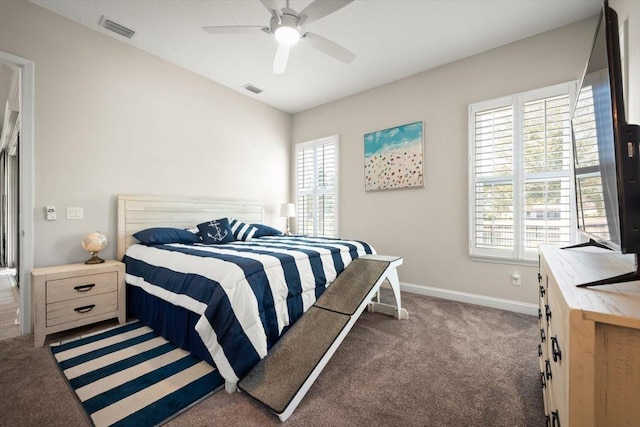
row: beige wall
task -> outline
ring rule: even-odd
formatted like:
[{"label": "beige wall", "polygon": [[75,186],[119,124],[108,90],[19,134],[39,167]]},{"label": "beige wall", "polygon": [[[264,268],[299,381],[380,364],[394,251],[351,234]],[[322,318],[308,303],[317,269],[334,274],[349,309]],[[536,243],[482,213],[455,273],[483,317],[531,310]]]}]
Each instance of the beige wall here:
[{"label": "beige wall", "polygon": [[[107,257],[115,257],[116,195],[120,193],[195,196],[259,200],[266,204],[266,223],[282,226],[277,210],[279,203],[288,200],[291,116],[243,95],[25,1],[0,1],[0,50],[35,61],[35,109],[35,266],[83,261],[87,256],[78,243],[87,232],[101,230],[112,241],[103,254]],[[66,220],[66,207],[84,207],[84,220]],[[45,205],[56,205],[59,220],[52,222],[45,221],[44,210]]]},{"label": "beige wall", "polygon": [[627,122],[640,125],[640,1],[636,0],[610,0],[609,5],[618,13],[619,26],[624,26],[626,21],[627,41],[627,48],[625,54],[626,60],[628,86],[624,88],[629,90],[625,93],[627,110],[626,113]]},{"label": "beige wall", "polygon": [[[587,60],[595,27],[595,17],[511,44],[325,105],[294,115],[292,123],[292,140],[298,142],[334,134],[340,135],[340,235],[362,238],[373,244],[380,253],[404,256],[405,262],[399,273],[402,282],[530,303],[537,303],[536,268],[523,266],[471,261],[468,254],[468,163],[467,112],[468,104],[580,78]],[[365,193],[363,183],[363,133],[420,120],[424,121],[426,188]],[[514,271],[522,275],[523,286],[511,286],[511,275]]]}]

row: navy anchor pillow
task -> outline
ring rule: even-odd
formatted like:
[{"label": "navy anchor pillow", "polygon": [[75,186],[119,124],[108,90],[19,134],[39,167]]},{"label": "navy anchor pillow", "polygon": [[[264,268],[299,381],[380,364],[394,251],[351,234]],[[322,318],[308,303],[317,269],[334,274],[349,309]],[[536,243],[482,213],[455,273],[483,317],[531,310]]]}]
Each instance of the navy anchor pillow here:
[{"label": "navy anchor pillow", "polygon": [[201,235],[203,243],[208,244],[219,244],[231,242],[235,240],[227,218],[223,218],[202,223],[197,225]]}]

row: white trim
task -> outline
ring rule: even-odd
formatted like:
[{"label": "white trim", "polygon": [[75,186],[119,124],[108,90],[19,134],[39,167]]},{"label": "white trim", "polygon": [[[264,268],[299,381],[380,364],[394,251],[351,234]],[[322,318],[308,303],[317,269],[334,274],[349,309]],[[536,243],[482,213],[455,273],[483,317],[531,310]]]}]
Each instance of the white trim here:
[{"label": "white trim", "polygon": [[496,263],[503,264],[520,265],[538,267],[539,263],[537,259],[518,259],[510,257],[489,256],[479,255],[473,255],[469,257],[473,261]]},{"label": "white trim", "polygon": [[523,139],[524,131],[524,113],[525,95],[518,95],[513,98],[512,113],[512,166],[513,178],[512,185],[514,198],[512,207],[513,209],[513,233],[514,255],[514,259],[525,259],[525,252],[524,248],[525,240],[525,222],[523,217],[525,209],[524,204],[525,189],[524,188],[525,181],[524,164],[524,143]]},{"label": "white trim", "polygon": [[538,305],[515,301],[456,291],[413,284],[401,282],[400,287],[402,291],[416,294],[423,295],[466,303],[504,310],[519,313],[538,316]]},{"label": "white trim", "polygon": [[20,287],[20,334],[26,334],[31,332],[31,295],[30,272],[34,265],[34,167],[35,135],[34,131],[35,109],[35,65],[33,61],[0,51],[0,62],[8,63],[21,68],[20,109],[21,123],[19,153],[19,178],[20,182],[19,195],[19,218],[21,230],[19,232],[19,267],[18,275]]}]

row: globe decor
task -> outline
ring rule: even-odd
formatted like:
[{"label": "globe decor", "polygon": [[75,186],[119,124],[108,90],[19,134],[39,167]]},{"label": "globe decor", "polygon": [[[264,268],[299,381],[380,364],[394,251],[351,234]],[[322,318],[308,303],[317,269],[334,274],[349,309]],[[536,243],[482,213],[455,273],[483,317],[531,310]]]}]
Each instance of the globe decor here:
[{"label": "globe decor", "polygon": [[108,240],[106,236],[99,232],[93,232],[86,235],[81,242],[82,248],[86,251],[91,253],[92,257],[85,262],[85,264],[95,264],[104,263],[104,260],[98,257],[97,253],[104,249],[108,245]]}]

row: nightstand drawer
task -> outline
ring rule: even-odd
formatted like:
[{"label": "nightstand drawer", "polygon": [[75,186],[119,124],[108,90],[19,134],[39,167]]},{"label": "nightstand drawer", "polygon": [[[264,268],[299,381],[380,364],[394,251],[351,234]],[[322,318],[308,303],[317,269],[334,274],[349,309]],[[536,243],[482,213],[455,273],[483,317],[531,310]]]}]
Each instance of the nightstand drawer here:
[{"label": "nightstand drawer", "polygon": [[48,280],[46,283],[46,296],[47,304],[87,297],[87,296],[113,292],[117,291],[117,272],[104,273],[73,277],[55,280]]},{"label": "nightstand drawer", "polygon": [[32,301],[34,345],[38,348],[44,344],[47,335],[117,317],[119,324],[126,322],[126,302],[125,267],[123,263],[115,260],[107,260],[99,264],[73,264],[36,268],[31,271]]},{"label": "nightstand drawer", "polygon": [[101,294],[47,304],[47,327],[54,326],[70,322],[73,322],[104,314],[112,313],[114,318],[118,315],[118,295],[116,291],[108,293]]}]

